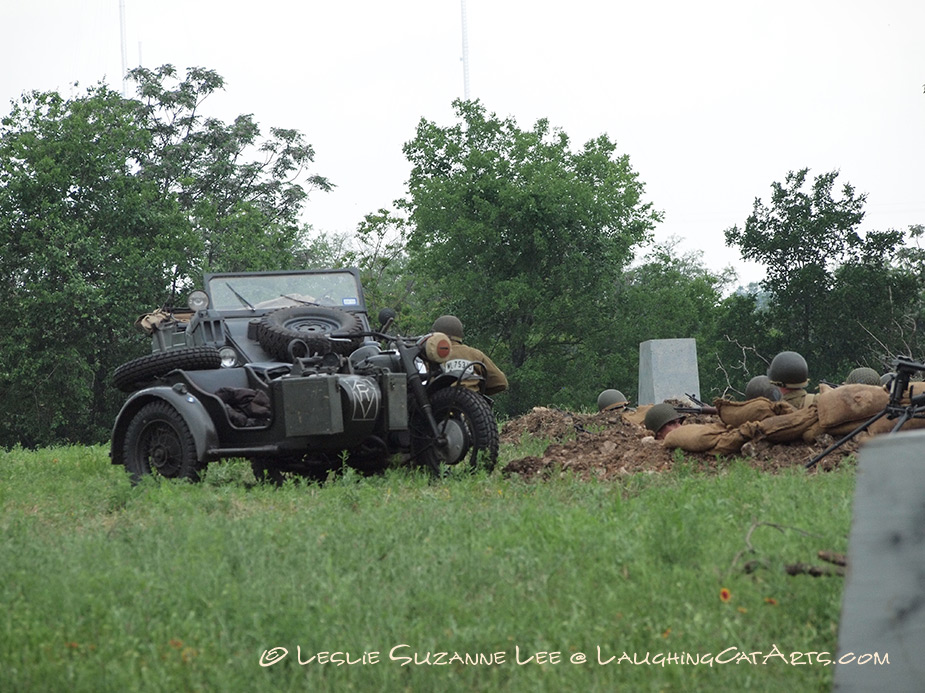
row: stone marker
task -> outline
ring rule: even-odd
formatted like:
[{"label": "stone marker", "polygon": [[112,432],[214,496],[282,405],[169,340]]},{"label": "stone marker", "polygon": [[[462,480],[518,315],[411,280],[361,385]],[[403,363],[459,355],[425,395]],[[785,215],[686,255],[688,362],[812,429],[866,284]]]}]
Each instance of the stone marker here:
[{"label": "stone marker", "polygon": [[659,403],[667,399],[675,398],[683,399],[686,393],[700,397],[699,374],[695,339],[691,338],[650,340],[640,343],[638,405]]},{"label": "stone marker", "polygon": [[878,436],[866,443],[860,450],[848,554],[848,567],[840,617],[835,675],[835,691],[925,691],[925,451],[925,430]]}]

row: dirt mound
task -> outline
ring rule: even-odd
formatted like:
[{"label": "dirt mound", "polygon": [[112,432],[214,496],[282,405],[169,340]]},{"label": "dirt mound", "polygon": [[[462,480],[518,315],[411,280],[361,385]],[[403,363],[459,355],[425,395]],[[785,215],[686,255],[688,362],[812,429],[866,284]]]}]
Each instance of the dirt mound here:
[{"label": "dirt mound", "polygon": [[[542,479],[569,471],[583,478],[609,479],[635,473],[667,471],[677,464],[693,465],[697,471],[715,471],[725,466],[729,459],[706,453],[694,453],[665,449],[643,426],[626,420],[620,414],[611,412],[584,414],[537,406],[527,414],[504,423],[501,432],[501,443],[518,443],[526,435],[553,441],[541,457],[531,456],[511,461],[503,469],[504,474],[517,474],[529,479]],[[811,444],[801,443],[773,444],[763,441],[746,444],[739,457],[758,469],[769,471],[802,466],[833,442],[832,436],[824,436]],[[814,470],[825,471],[836,467],[847,457],[856,453],[859,442],[852,440],[827,456],[815,466]],[[694,423],[710,423],[720,420],[714,416],[687,416],[687,421]]]}]

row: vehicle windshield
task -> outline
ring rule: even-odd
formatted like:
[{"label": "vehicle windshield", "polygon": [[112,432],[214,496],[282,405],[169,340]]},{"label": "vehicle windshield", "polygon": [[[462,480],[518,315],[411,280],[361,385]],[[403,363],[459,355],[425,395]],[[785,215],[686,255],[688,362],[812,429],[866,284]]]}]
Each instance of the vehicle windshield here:
[{"label": "vehicle windshield", "polygon": [[219,311],[262,311],[297,305],[317,305],[330,306],[348,310],[364,310],[361,293],[356,276],[349,271],[332,271],[328,272],[285,272],[270,274],[215,274],[206,276],[206,290],[210,298],[210,307]]}]

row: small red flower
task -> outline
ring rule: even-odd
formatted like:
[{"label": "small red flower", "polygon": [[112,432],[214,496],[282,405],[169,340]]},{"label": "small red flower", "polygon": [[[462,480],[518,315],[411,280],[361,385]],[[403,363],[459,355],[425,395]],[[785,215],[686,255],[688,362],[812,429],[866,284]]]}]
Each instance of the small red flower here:
[{"label": "small red flower", "polygon": [[777,600],[771,597],[768,597],[763,600],[768,604],[772,605],[776,605],[778,604]]},{"label": "small red flower", "polygon": [[731,599],[731,592],[726,588],[722,588],[720,591],[720,598],[722,602],[729,602]]}]

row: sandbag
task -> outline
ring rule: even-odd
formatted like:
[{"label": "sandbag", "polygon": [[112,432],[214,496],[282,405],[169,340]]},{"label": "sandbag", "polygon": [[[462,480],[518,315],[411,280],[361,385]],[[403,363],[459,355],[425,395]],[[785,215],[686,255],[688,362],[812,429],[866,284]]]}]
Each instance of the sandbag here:
[{"label": "sandbag", "polygon": [[813,403],[808,406],[787,414],[767,418],[757,424],[760,431],[768,441],[773,443],[788,442],[802,439],[804,433],[814,424],[818,421],[817,405]]},{"label": "sandbag", "polygon": [[641,426],[644,426],[645,415],[653,405],[649,404],[650,405],[641,405],[634,410],[624,411],[622,414],[622,419],[629,423]]},{"label": "sandbag", "polygon": [[827,429],[834,427],[847,422],[862,422],[874,416],[885,408],[889,402],[889,393],[881,386],[861,384],[848,384],[822,392],[816,396],[815,401],[818,412],[819,425]]},{"label": "sandbag", "polygon": [[707,424],[688,424],[682,425],[670,431],[663,440],[666,448],[678,448],[691,452],[703,452],[712,450],[716,443],[717,437],[722,435],[729,430],[725,424],[719,423],[711,423]]},{"label": "sandbag", "polygon": [[718,399],[713,402],[713,406],[717,409],[720,418],[727,426],[737,427],[747,422],[760,421],[775,416],[791,413],[796,410],[789,403],[782,401],[772,401],[762,396],[745,401],[735,401]]},{"label": "sandbag", "polygon": [[753,422],[747,423],[740,427],[729,427],[721,422],[705,424],[685,424],[670,431],[663,441],[666,448],[677,448],[690,452],[710,452],[716,455],[726,455],[738,453],[743,444],[752,438],[758,432],[757,424]]}]

